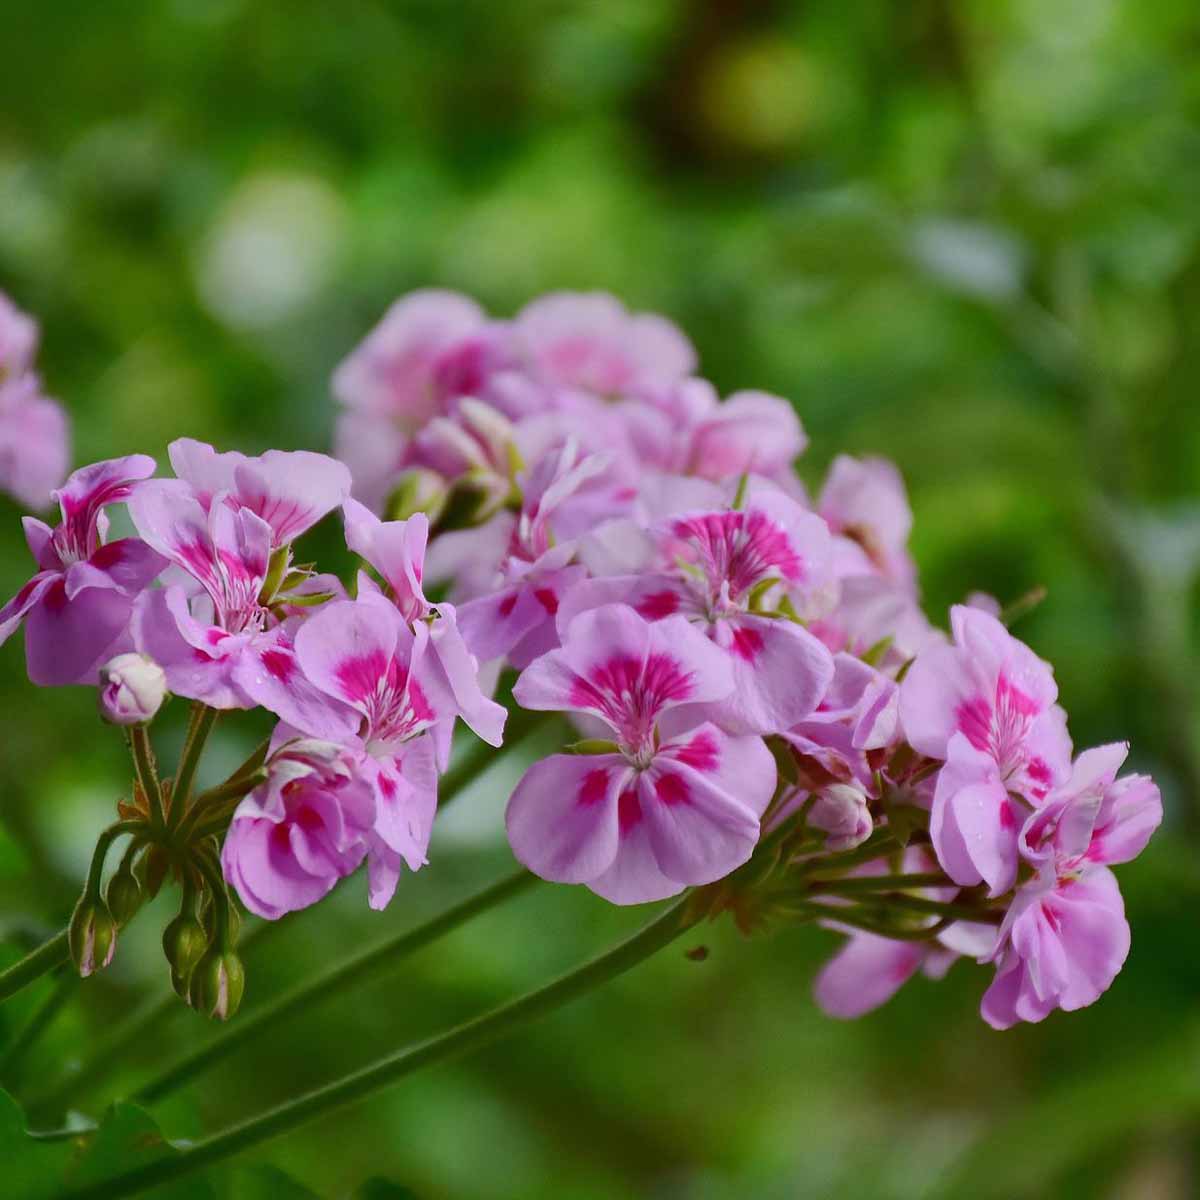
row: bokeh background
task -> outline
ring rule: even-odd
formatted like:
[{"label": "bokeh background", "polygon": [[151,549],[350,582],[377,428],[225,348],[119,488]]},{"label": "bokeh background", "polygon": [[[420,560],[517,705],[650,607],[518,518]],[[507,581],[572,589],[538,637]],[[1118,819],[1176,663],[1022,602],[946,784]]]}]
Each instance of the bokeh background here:
[{"label": "bokeh background", "polygon": [[[1077,745],[1129,737],[1133,764],[1161,781],[1167,824],[1142,860],[1121,872],[1135,941],[1127,969],[1095,1008],[1000,1035],[987,1030],[975,1010],[988,973],[960,963],[942,984],[916,980],[885,1010],[850,1026],[824,1019],[810,1003],[810,982],[833,937],[786,927],[749,943],[725,926],[703,931],[707,962],[673,951],[526,1033],[254,1152],[259,1172],[214,1171],[213,1196],[288,1195],[275,1166],[321,1197],[342,1197],[379,1175],[423,1198],[740,1200],[1090,1197],[1179,1200],[1200,1195],[1200,718],[1197,581],[1200,548],[1200,11],[1190,0],[803,0],[456,0],[45,0],[0,0],[0,285],[44,322],[40,369],[76,424],[76,462],[163,446],[182,433],[242,449],[329,446],[329,371],[402,291],[431,283],[463,289],[503,315],[548,288],[604,288],[681,322],[720,388],[760,387],[794,399],[812,441],[800,471],[813,482],[836,451],[891,454],[910,481],[925,602],[934,618],[974,587],[1008,600],[1042,583],[1050,598],[1019,630],[1055,666]],[[215,1129],[545,979],[641,921],[579,890],[544,885],[417,957],[384,980],[283,1027],[158,1110],[172,1136]],[[6,953],[68,913],[92,842],[127,779],[120,738],[98,726],[85,691],[34,692],[24,681],[19,637],[0,650],[0,902]],[[368,914],[360,880],[247,949],[249,1006],[342,954],[416,921],[509,867],[499,825],[507,778],[492,777],[458,800],[435,835],[432,868],[406,880],[386,915]],[[4,1082],[33,1098],[166,985],[155,941],[166,910],[132,926],[111,972],[66,995],[47,1034]],[[200,1018],[179,1007],[80,1105],[90,1112],[208,1033]],[[15,508],[0,506],[0,593],[13,593],[29,573]],[[259,732],[230,720],[218,735],[211,772],[239,759]],[[54,985],[47,981],[0,1015],[8,1039]]]}]

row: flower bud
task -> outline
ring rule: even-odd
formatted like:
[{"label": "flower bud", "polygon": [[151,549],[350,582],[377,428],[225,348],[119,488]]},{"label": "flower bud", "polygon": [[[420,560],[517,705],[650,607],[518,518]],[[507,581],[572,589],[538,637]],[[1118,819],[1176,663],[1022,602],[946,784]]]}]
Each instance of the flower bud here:
[{"label": "flower bud", "polygon": [[118,926],[124,926],[136,913],[142,904],[143,898],[141,885],[129,866],[123,865],[119,871],[111,878],[106,889],[105,898],[109,909]]},{"label": "flower bud", "polygon": [[152,658],[138,653],[127,653],[116,656],[102,667],[100,673],[100,688],[98,700],[101,716],[108,722],[119,725],[132,725],[146,723],[153,719],[164,701],[166,693],[166,679],[163,670]]},{"label": "flower bud", "polygon": [[105,903],[98,897],[91,897],[84,895],[76,906],[68,931],[69,946],[72,958],[81,976],[86,977],[109,965],[112,959],[117,939],[117,927],[112,915]]},{"label": "flower bud", "polygon": [[437,520],[446,502],[448,491],[447,481],[438,472],[427,468],[415,467],[403,472],[387,501],[386,512],[388,520],[405,520],[419,512],[427,513],[432,523]]},{"label": "flower bud", "polygon": [[233,950],[215,944],[210,947],[197,964],[192,973],[188,991],[188,1000],[192,1007],[214,1019],[226,1020],[234,1014],[239,1006],[244,989],[244,970],[241,960]]},{"label": "flower bud", "polygon": [[195,967],[203,956],[209,943],[201,923],[190,913],[180,912],[163,931],[162,942],[164,953],[170,967],[172,986],[179,995],[188,999],[189,983]]},{"label": "flower bud", "polygon": [[807,822],[810,827],[824,832],[826,849],[839,852],[857,847],[869,837],[873,828],[873,822],[867,808],[867,797],[861,789],[847,784],[831,784],[817,794],[807,814]]}]

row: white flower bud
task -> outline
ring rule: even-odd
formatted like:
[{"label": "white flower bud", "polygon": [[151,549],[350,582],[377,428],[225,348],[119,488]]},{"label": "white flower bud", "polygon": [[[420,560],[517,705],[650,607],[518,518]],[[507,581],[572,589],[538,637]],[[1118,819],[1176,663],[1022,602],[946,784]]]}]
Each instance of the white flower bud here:
[{"label": "white flower bud", "polygon": [[808,813],[807,822],[810,827],[826,832],[826,849],[837,852],[852,849],[863,843],[871,835],[873,823],[867,807],[867,797],[861,789],[847,784],[832,784],[818,793]]},{"label": "white flower bud", "polygon": [[101,715],[105,720],[118,725],[132,725],[145,723],[153,719],[163,702],[167,691],[165,674],[160,666],[148,656],[136,652],[117,655],[101,668],[100,675],[99,707]]}]

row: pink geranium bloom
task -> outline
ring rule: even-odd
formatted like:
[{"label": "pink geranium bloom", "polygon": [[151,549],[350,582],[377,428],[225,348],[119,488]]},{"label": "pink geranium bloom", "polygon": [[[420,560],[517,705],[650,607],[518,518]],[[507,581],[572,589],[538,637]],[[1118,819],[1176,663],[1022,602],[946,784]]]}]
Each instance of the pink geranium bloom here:
[{"label": "pink geranium bloom", "polygon": [[912,514],[903,480],[893,463],[881,458],[856,459],[840,454],[832,464],[817,502],[817,510],[839,537],[839,575],[879,574],[910,589],[915,579],[915,568],[907,548],[912,525]]},{"label": "pink geranium bloom", "polygon": [[335,372],[332,389],[344,408],[337,425],[337,454],[353,471],[355,496],[376,510],[381,508],[398,472],[404,468],[411,437],[434,419],[450,415],[458,398],[468,396],[491,401],[504,410],[510,392],[520,393],[510,407],[520,408],[530,403],[521,379],[506,387],[498,377],[509,372],[510,358],[505,327],[489,320],[476,302],[453,292],[431,289],[414,292],[400,299]]},{"label": "pink geranium bloom", "polygon": [[[306,681],[295,660],[294,635],[301,618],[276,615],[287,611],[263,594],[273,554],[280,549],[276,529],[249,507],[238,505],[229,493],[197,492],[184,480],[161,480],[145,485],[129,504],[134,523],[146,542],[169,560],[188,581],[145,593],[139,603],[133,626],[139,649],[163,665],[171,691],[221,709],[264,707],[309,734],[336,739],[354,726],[353,714]],[[308,527],[323,514],[313,507],[300,508],[284,491],[277,502],[258,495],[259,504],[285,534]]]},{"label": "pink geranium bloom", "polygon": [[177,477],[191,486],[193,494],[206,511],[218,496],[232,509],[248,509],[270,526],[272,549],[289,544],[338,507],[350,494],[351,478],[346,465],[321,453],[271,450],[255,458],[236,452],[217,453],[211,445],[182,437],[169,446],[170,461]]},{"label": "pink geranium bloom", "polygon": [[428,626],[422,621],[411,626],[389,600],[370,592],[353,602],[335,602],[324,607],[302,625],[296,636],[296,654],[304,675],[333,701],[350,709],[358,719],[357,731],[340,739],[356,758],[359,773],[370,784],[375,798],[375,818],[368,849],[371,907],[383,908],[393,895],[403,861],[414,871],[424,864],[437,803],[437,772],[433,728],[451,721],[457,709],[452,697],[444,693],[437,670],[431,669]]},{"label": "pink geranium bloom", "polygon": [[[576,550],[572,540],[556,540],[554,523],[564,505],[605,469],[606,462],[598,456],[581,457],[574,442],[569,441],[547,453],[520,480],[523,500],[519,514],[506,513],[449,548],[445,544],[452,535],[442,538],[442,571],[447,569],[446,549],[458,554],[476,547],[481,557],[480,569],[490,575],[485,594],[466,601],[458,609],[458,624],[472,652],[484,663],[504,657],[519,669],[559,643],[555,620],[565,594],[586,575],[585,568],[572,562]],[[504,557],[488,566],[487,542],[500,547]]]},{"label": "pink geranium bloom", "polygon": [[[457,714],[484,740],[495,747],[502,743],[507,710],[484,695],[480,687],[478,662],[470,652],[458,627],[456,610],[451,604],[430,604],[423,592],[424,557],[428,536],[428,519],[420,513],[405,521],[384,522],[352,498],[344,506],[347,544],[380,574],[397,609],[409,624],[428,623],[430,650],[430,669],[440,673],[443,690],[454,696]],[[360,594],[371,581],[365,577],[360,585]]]},{"label": "pink geranium bloom", "polygon": [[1130,861],[1139,854],[1162,819],[1160,791],[1144,776],[1115,777],[1128,752],[1124,743],[1087,750],[1077,758],[1069,781],[1027,820],[1020,836],[1023,855],[1038,867],[1035,877],[1018,889],[1002,927],[993,957],[998,971],[984,998],[981,1015],[995,1028],[1006,1028],[1020,1020],[1038,1022],[1057,1007],[1069,1012],[1093,1003],[1110,985],[1127,957],[1130,935],[1120,891],[1109,865]]},{"label": "pink geranium bloom", "polygon": [[23,374],[31,369],[38,342],[38,324],[28,315],[20,310],[4,292],[0,291],[0,382]]},{"label": "pink geranium bloom", "polygon": [[829,651],[799,623],[770,613],[770,598],[809,592],[822,584],[831,551],[825,523],[776,490],[766,489],[751,496],[745,509],[699,512],[674,517],[653,528],[647,544],[647,563],[638,573],[590,580],[571,590],[559,614],[560,629],[578,613],[607,603],[626,602],[651,621],[679,614],[702,630],[726,655],[736,680],[733,692],[710,710],[711,717],[736,732],[772,733],[786,730],[815,710],[834,674]]},{"label": "pink geranium bloom", "polygon": [[340,879],[353,872],[365,858],[374,821],[375,803],[371,787],[358,773],[356,756],[336,743],[304,738],[281,723],[273,737],[266,782],[240,802],[226,835],[221,854],[224,874],[249,910],[270,921],[313,904],[327,894]]},{"label": "pink geranium bloom", "polygon": [[63,520],[53,529],[31,516],[24,519],[25,536],[39,570],[12,600],[0,610],[0,643],[7,639],[24,619],[27,665],[31,681],[42,686],[97,682],[99,665],[131,646],[128,629],[135,600],[168,565],[147,543],[132,537],[106,543],[107,505],[127,501],[156,467],[153,458],[136,455],[102,462],[77,470],[55,495]]},{"label": "pink geranium bloom", "polygon": [[43,394],[41,382],[32,369],[38,338],[37,324],[0,291],[0,491],[6,492],[24,506],[43,510],[51,500],[51,491],[61,485],[69,467],[69,426],[61,405]]},{"label": "pink geranium bloom", "polygon": [[[945,635],[933,628],[922,611],[911,588],[890,581],[879,575],[854,574],[838,578],[835,603],[809,623],[810,631],[824,642],[832,652],[845,651],[861,657],[885,641],[887,646],[877,664],[892,673],[932,645],[945,643]],[[835,571],[845,567],[835,546]]]},{"label": "pink geranium bloom", "polygon": [[933,645],[917,657],[901,686],[901,723],[912,748],[930,757],[947,761],[937,781],[929,831],[940,862],[951,878],[964,887],[986,881],[995,896],[1011,889],[1017,872],[1019,831],[1031,807],[1042,803],[1053,788],[1065,780],[1070,770],[1070,743],[1051,668],[984,611],[957,605],[951,612],[954,645]]},{"label": "pink geranium bloom", "polygon": [[878,794],[877,771],[880,755],[894,747],[898,740],[898,688],[894,681],[862,660],[844,652],[834,655],[834,675],[817,709],[782,734],[798,757],[804,783],[817,787],[827,782],[854,783],[872,797]]},{"label": "pink geranium bloom", "polygon": [[758,737],[729,737],[712,723],[692,723],[683,713],[684,706],[720,700],[734,684],[727,658],[681,616],[650,624],[627,606],[612,605],[582,614],[569,625],[563,647],[545,654],[521,674],[513,695],[527,709],[583,713],[610,731],[615,741],[611,753],[553,755],[528,769],[509,801],[505,822],[516,858],[542,877],[560,882],[581,883],[615,903],[630,904],[659,899],[722,877],[749,859],[759,835],[759,820],[773,793],[776,775],[773,757]]},{"label": "pink geranium bloom", "polygon": [[670,320],[654,314],[630,314],[616,298],[604,293],[561,293],[545,295],[526,306],[513,321],[512,342],[516,355],[533,377],[551,388],[576,390],[605,398],[616,398],[644,388],[665,385],[689,375],[696,363],[695,351],[685,336]]},{"label": "pink geranium bloom", "polygon": [[65,412],[57,402],[43,395],[37,377],[30,373],[10,380],[0,379],[0,491],[4,491],[29,508],[44,509],[50,500],[52,491],[61,484],[69,466],[69,425]]},{"label": "pink geranium bloom", "polygon": [[783,398],[756,391],[736,392],[720,403],[716,389],[706,380],[692,377],[665,388],[653,388],[619,406],[629,444],[643,465],[667,472],[698,477],[721,483],[750,472],[792,488],[796,485],[790,467],[808,443],[794,407]]}]

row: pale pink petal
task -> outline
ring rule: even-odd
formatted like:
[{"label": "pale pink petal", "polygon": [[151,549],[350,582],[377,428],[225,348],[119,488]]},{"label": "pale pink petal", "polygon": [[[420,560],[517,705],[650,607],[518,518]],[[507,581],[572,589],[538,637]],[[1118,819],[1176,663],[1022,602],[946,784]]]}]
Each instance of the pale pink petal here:
[{"label": "pale pink petal", "polygon": [[391,605],[347,601],[327,604],[300,626],[295,638],[295,651],[304,674],[322,691],[366,714],[380,679],[386,675],[400,639],[402,619]]},{"label": "pale pink petal", "polygon": [[97,684],[100,665],[126,647],[133,603],[131,598],[115,590],[91,588],[82,591],[73,600],[67,598],[65,583],[61,578],[43,591],[25,616],[26,659],[30,681],[41,686],[59,686],[76,683]]},{"label": "pale pink petal", "polygon": [[[684,885],[703,885],[724,877],[748,860],[759,837],[758,814],[734,792],[723,789],[714,778],[710,755],[720,755],[722,748],[712,729],[708,731],[715,750],[706,746],[693,756],[686,750],[673,757],[659,754],[650,768],[640,774],[637,783],[638,797],[655,861],[662,874]],[[746,786],[757,803],[763,790],[757,780],[774,780],[774,761],[758,763]],[[759,739],[737,739],[757,743],[768,761],[771,756]],[[694,760],[702,769],[687,765]]]},{"label": "pale pink petal", "polygon": [[842,1019],[856,1019],[887,1002],[918,971],[927,949],[918,943],[895,941],[859,931],[849,937],[838,952],[823,967],[814,984],[814,999],[827,1015]]},{"label": "pale pink petal", "polygon": [[508,838],[517,859],[541,877],[563,883],[590,883],[610,868],[618,851],[618,797],[632,772],[618,755],[552,755],[528,768],[509,800],[505,819]]}]

